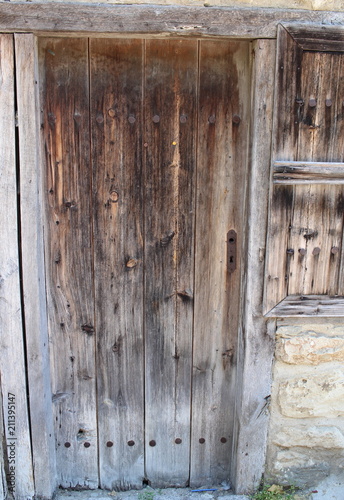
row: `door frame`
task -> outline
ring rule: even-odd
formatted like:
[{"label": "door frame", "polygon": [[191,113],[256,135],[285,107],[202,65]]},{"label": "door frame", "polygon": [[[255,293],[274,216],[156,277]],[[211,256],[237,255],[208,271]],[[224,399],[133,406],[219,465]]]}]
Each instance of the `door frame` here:
[{"label": "door frame", "polygon": [[30,404],[32,449],[36,494],[38,498],[51,498],[56,487],[55,447],[52,426],[51,396],[48,337],[47,332],[43,242],[44,242],[42,180],[40,153],[40,123],[36,51],[38,36],[160,36],[204,36],[252,39],[251,135],[249,176],[246,207],[247,219],[242,297],[241,301],[242,321],[239,327],[234,424],[233,435],[231,484],[237,493],[248,493],[257,489],[264,470],[269,415],[268,411],[274,350],[275,319],[263,318],[262,307],[269,190],[270,184],[270,159],[275,70],[276,35],[278,23],[304,20],[321,24],[344,23],[344,13],[295,10],[214,8],[140,5],[96,5],[70,4],[2,3],[0,9],[0,33],[15,33],[15,45],[19,131],[21,238],[21,259],[23,282],[23,302],[26,333],[27,370]]}]

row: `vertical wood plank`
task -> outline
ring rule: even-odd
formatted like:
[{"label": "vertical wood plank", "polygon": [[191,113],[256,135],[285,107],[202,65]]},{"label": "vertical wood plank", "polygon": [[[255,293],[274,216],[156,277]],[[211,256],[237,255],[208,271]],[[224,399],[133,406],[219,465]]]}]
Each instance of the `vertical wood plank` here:
[{"label": "vertical wood plank", "polygon": [[[232,396],[234,392],[240,298],[241,267],[244,241],[246,181],[248,158],[248,137],[250,114],[250,62],[248,42],[219,41],[201,41],[199,83],[198,158],[195,260],[196,277],[195,288],[195,310],[192,413],[191,466],[190,483],[195,486],[228,480],[230,472],[230,455],[234,412]],[[227,232],[233,228],[237,234],[237,270],[230,274],[227,269]]]},{"label": "vertical wood plank", "polygon": [[[315,185],[294,186],[293,213],[290,224],[288,247],[294,250],[294,254],[290,256],[290,265],[288,271],[288,294],[337,294],[340,259],[340,253],[332,253],[332,247],[340,249],[343,230],[343,199],[344,191],[342,186]],[[343,145],[342,124],[343,107],[341,95],[343,84],[341,76],[343,59],[342,54],[312,53],[305,52],[303,56],[300,80],[300,100],[303,104],[300,108],[298,117],[299,129],[297,148],[295,148],[296,160],[307,161],[343,161]]]},{"label": "vertical wood plank", "polygon": [[98,367],[98,405],[100,446],[100,483],[102,487],[119,490],[142,487],[144,475],[144,376],[143,313],[143,261],[142,134],[143,119],[142,110],[143,41],[94,39],[90,41],[91,75],[91,117],[95,242],[95,283],[98,341],[97,345]]},{"label": "vertical wood plank", "polygon": [[272,115],[273,109],[276,44],[275,40],[259,40],[253,43],[252,108],[251,120],[252,126],[251,166],[249,183],[248,232],[247,260],[245,264],[246,272],[246,289],[243,299],[243,313],[240,331],[238,354],[238,369],[235,407],[234,438],[232,453],[231,481],[237,494],[254,492],[259,485],[264,470],[266,445],[269,417],[268,407],[271,388],[272,365],[274,349],[275,321],[266,322],[262,315],[262,301],[264,277],[264,258],[267,230],[269,185],[266,181],[269,175],[272,131]]},{"label": "vertical wood plank", "polygon": [[48,300],[48,317],[52,375],[53,407],[57,456],[58,483],[65,487],[83,487],[96,488],[98,484],[95,360],[95,327],[94,318],[91,209],[91,182],[89,128],[88,39],[52,39],[40,41],[40,69],[42,108],[42,125],[45,155],[44,164],[46,209],[47,213],[46,258]]},{"label": "vertical wood plank", "polygon": [[186,486],[189,476],[190,417],[194,270],[194,193],[196,150],[195,130],[197,125],[196,116],[197,66],[197,41],[193,40],[147,40],[145,79],[145,128],[144,132],[145,150],[145,301],[146,407],[146,476],[153,486]]},{"label": "vertical wood plank", "polygon": [[[0,375],[3,397],[3,409],[6,440],[6,444],[13,443],[12,447],[15,461],[15,499],[26,498],[33,498],[34,492],[32,462],[27,403],[27,393],[24,354],[24,344],[20,285],[20,270],[18,249],[19,241],[18,235],[16,162],[14,82],[14,68],[13,35],[0,35],[0,127],[2,131],[0,135],[0,197],[1,201],[0,222],[3,243],[0,247],[0,326],[1,330],[0,351],[1,360],[0,367]],[[9,427],[9,394],[13,394],[15,407],[15,430]]]},{"label": "vertical wood plank", "polygon": [[[274,125],[275,135],[273,143],[273,159],[293,160],[297,159],[297,153],[300,123],[300,114],[302,110],[301,82],[302,50],[285,29],[279,24],[278,29],[278,43],[276,59],[275,91],[276,95],[274,106]],[[266,247],[266,261],[264,301],[263,311],[265,315],[269,311],[287,295],[289,268],[291,257],[287,252],[294,197],[294,186],[274,186],[270,194],[270,203],[268,241]],[[294,68],[291,72],[289,68]]]},{"label": "vertical wood plank", "polygon": [[37,496],[49,498],[53,495],[56,485],[56,463],[53,424],[49,353],[44,266],[44,255],[42,213],[42,176],[40,159],[39,106],[37,91],[37,60],[36,41],[34,35],[15,35],[16,73],[18,116],[20,174],[20,204],[23,286],[27,358],[28,358],[28,375],[30,406],[32,447],[35,483],[35,492]]}]

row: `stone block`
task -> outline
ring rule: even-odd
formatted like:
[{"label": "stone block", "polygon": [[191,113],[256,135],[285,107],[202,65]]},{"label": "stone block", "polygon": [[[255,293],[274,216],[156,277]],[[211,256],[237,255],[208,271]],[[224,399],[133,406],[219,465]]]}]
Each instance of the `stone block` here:
[{"label": "stone block", "polygon": [[304,335],[291,338],[279,338],[276,344],[276,355],[277,359],[289,364],[298,364],[317,365],[321,363],[335,361],[344,361],[344,338],[336,337],[331,337],[308,335]]},{"label": "stone block", "polygon": [[281,412],[284,416],[295,418],[308,418],[317,417],[334,418],[344,416],[344,371],[339,369],[334,369],[318,374],[305,376],[301,378],[294,378],[280,383],[278,390],[278,401]]},{"label": "stone block", "polygon": [[285,448],[299,447],[310,448],[337,449],[344,449],[344,435],[337,427],[331,426],[314,426],[308,427],[304,426],[282,427],[277,433],[276,430],[272,440],[273,444]]}]

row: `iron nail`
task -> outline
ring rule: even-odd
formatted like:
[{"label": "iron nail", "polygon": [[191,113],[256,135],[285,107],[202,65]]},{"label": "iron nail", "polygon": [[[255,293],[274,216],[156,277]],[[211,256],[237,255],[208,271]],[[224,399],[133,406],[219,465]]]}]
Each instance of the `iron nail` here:
[{"label": "iron nail", "polygon": [[287,249],[287,252],[285,253],[292,255],[294,254],[294,249]]},{"label": "iron nail", "polygon": [[307,251],[306,249],[302,248],[301,248],[298,250],[299,252],[302,256],[306,255]]},{"label": "iron nail", "polygon": [[211,115],[208,120],[210,124],[211,123],[215,123],[216,119],[215,115]]},{"label": "iron nail", "polygon": [[128,445],[131,447],[135,445],[135,442],[133,440],[129,440],[131,441],[128,441]]},{"label": "iron nail", "polygon": [[104,122],[104,119],[102,115],[100,114],[98,114],[96,118],[97,123],[101,124],[102,123]]},{"label": "iron nail", "polygon": [[112,447],[113,446],[113,442],[112,441],[108,441],[106,444],[107,447]]},{"label": "iron nail", "polygon": [[234,115],[232,119],[233,124],[237,124],[236,125],[240,124],[241,120],[240,116],[238,115]]},{"label": "iron nail", "polygon": [[176,444],[181,444],[182,443],[182,439],[178,438],[176,438],[175,441]]},{"label": "iron nail", "polygon": [[185,115],[181,115],[180,118],[180,122],[182,123],[186,123],[187,119],[187,116]]},{"label": "iron nail", "polygon": [[67,448],[69,448],[71,445],[71,443],[67,442],[66,442],[64,446]]},{"label": "iron nail", "polygon": [[151,440],[150,442],[149,440],[149,445],[152,447],[156,446],[156,441],[155,440]]},{"label": "iron nail", "polygon": [[315,247],[313,250],[312,254],[315,256],[320,254],[321,249],[319,247]]},{"label": "iron nail", "polygon": [[331,253],[335,255],[336,254],[339,252],[339,248],[337,247],[332,247],[331,249]]},{"label": "iron nail", "polygon": [[91,446],[89,442],[85,442],[84,445],[85,448],[89,448]]},{"label": "iron nail", "polygon": [[154,115],[153,117],[153,121],[154,123],[158,123],[160,122],[160,118],[159,115]]},{"label": "iron nail", "polygon": [[221,443],[226,443],[227,441],[228,440],[224,437],[223,437],[220,439]]},{"label": "iron nail", "polygon": [[135,117],[131,115],[131,117],[130,115],[128,119],[129,123],[133,124],[134,122],[135,124],[136,119]]},{"label": "iron nail", "polygon": [[332,99],[328,98],[330,99],[326,99],[325,102],[326,107],[331,107],[332,105]]},{"label": "iron nail", "polygon": [[315,107],[317,103],[316,99],[314,98],[310,98],[309,101],[309,106],[311,107]]}]

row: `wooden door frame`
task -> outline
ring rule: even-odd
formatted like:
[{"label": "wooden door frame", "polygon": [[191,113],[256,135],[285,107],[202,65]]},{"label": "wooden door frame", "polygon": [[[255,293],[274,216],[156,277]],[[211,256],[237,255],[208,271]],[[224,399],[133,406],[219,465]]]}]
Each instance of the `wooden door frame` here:
[{"label": "wooden door frame", "polygon": [[22,260],[27,351],[33,457],[35,484],[37,498],[51,498],[56,486],[55,446],[52,428],[51,393],[46,310],[43,241],[42,187],[40,127],[36,48],[38,36],[178,36],[246,38],[252,41],[253,55],[252,60],[251,135],[248,195],[246,204],[247,222],[242,302],[242,320],[239,329],[237,376],[233,438],[231,483],[237,493],[249,493],[257,488],[264,470],[267,437],[271,374],[274,351],[275,319],[263,318],[262,310],[265,252],[268,211],[268,196],[270,184],[270,162],[277,25],[281,22],[305,21],[319,24],[344,23],[344,13],[323,11],[313,12],[302,10],[244,9],[139,5],[94,5],[72,4],[0,3],[0,33],[18,33],[15,37],[17,70],[22,76],[16,80],[19,111],[19,142],[22,227],[32,228],[22,232]]}]

